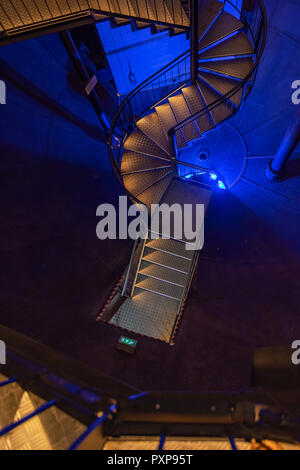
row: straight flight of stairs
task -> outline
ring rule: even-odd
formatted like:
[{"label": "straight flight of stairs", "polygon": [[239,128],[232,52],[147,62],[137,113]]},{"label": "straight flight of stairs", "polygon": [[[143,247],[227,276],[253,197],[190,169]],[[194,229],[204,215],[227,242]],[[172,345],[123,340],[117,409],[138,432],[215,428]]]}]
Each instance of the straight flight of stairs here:
[{"label": "straight flight of stairs", "polygon": [[120,26],[131,23],[134,30],[150,26],[152,32],[155,33],[168,29],[171,36],[189,31],[188,3],[180,0],[65,0],[0,0],[0,44],[16,38],[24,39],[24,35],[35,33],[39,35],[51,32],[51,28],[66,29],[77,22],[79,27],[83,23],[105,21],[109,18],[114,26]]},{"label": "straight flight of stairs", "polygon": [[[171,238],[166,238],[162,231],[154,232],[150,231],[141,252],[137,269],[136,269],[134,285],[131,296],[124,301],[110,320],[111,324],[139,334],[157,339],[173,345],[176,328],[179,323],[198,257],[199,251],[187,249],[188,244],[183,233],[181,238],[175,238],[171,230]],[[184,204],[204,204],[205,212],[208,208],[211,195],[211,191],[196,186],[190,187],[189,182],[173,179],[164,194],[160,204],[180,204],[183,209]]]}]

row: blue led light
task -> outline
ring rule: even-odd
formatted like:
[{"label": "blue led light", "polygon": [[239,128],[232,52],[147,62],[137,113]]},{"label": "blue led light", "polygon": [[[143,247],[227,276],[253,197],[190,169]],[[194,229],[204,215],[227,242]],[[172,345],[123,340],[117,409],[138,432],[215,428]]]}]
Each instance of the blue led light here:
[{"label": "blue led light", "polygon": [[217,180],[217,175],[215,173],[211,173],[210,176],[212,180]]},{"label": "blue led light", "polygon": [[218,187],[221,189],[225,190],[226,188],[225,184],[220,180],[218,182]]},{"label": "blue led light", "polygon": [[184,177],[187,179],[188,179],[192,177],[194,175],[191,174],[189,174]]}]

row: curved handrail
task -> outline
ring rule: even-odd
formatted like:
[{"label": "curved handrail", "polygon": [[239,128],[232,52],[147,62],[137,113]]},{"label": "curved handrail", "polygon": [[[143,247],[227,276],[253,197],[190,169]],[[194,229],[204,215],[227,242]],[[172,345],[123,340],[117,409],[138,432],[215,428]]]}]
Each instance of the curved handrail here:
[{"label": "curved handrail", "polygon": [[[235,87],[226,94],[219,99],[212,103],[208,106],[204,107],[196,113],[195,113],[183,121],[179,123],[170,130],[170,133],[174,134],[177,131],[183,127],[194,121],[198,118],[222,104],[223,102],[227,102],[230,98],[243,88],[249,81],[257,69],[258,65],[259,64],[265,47],[267,36],[267,17],[265,8],[264,4],[262,0],[256,0],[260,5],[262,12],[262,17],[264,20],[264,30],[265,32],[262,43],[261,48],[254,64],[251,70],[245,78]],[[226,1],[233,6],[237,10],[230,0]],[[249,30],[252,34],[250,27],[249,26]]]},{"label": "curved handrail", "polygon": [[[247,0],[257,2],[261,15],[261,19],[257,33],[257,37],[255,40],[255,34],[252,30],[243,11],[238,9],[232,2],[232,0],[226,0],[224,1],[234,8],[239,14],[243,16],[242,21],[246,26],[252,37],[254,47],[255,45],[256,60],[247,76],[225,95],[222,96],[208,106],[204,106],[201,110],[179,123],[170,130],[170,137],[174,139],[175,133],[205,114],[209,113],[220,106],[247,86],[252,79],[252,84],[248,88],[248,94],[252,88],[255,78],[257,69],[259,64],[265,47],[267,36],[267,17],[265,7],[262,0]],[[150,108],[154,107],[157,102],[152,102],[150,106],[144,108],[141,114],[135,115],[132,108],[131,103],[143,90],[147,90],[146,87],[152,84],[179,63],[191,57],[191,51],[189,50],[183,53],[140,84],[124,99],[117,111],[113,119],[109,136],[108,141],[110,161],[117,177],[126,194],[132,199],[139,203],[140,201],[125,188],[120,172],[119,165],[119,156],[123,143],[127,136],[128,128],[123,134],[122,139],[118,151],[118,161],[115,160],[113,153],[113,144],[114,136],[119,134],[116,131],[118,122],[128,105],[131,116],[131,128],[135,124],[136,120],[143,114],[147,112]],[[176,87],[168,94],[161,98],[158,102],[163,100],[176,91]],[[188,81],[191,81],[191,76]]]},{"label": "curved handrail", "polygon": [[114,117],[112,122],[110,136],[111,136],[116,123],[121,113],[125,107],[137,93],[143,89],[147,84],[151,84],[154,80],[160,77],[164,73],[171,69],[173,65],[179,62],[184,58],[190,54],[190,50],[187,50],[179,56],[155,73],[145,80],[132,91],[122,102],[117,112]]}]

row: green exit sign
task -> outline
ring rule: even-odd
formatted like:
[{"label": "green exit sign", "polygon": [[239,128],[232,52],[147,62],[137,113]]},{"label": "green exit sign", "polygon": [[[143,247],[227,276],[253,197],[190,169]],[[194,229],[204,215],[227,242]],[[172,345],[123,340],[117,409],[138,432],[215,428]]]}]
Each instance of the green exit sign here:
[{"label": "green exit sign", "polygon": [[136,351],[135,350],[137,344],[137,340],[132,339],[122,335],[119,339],[116,347],[117,347],[118,350],[124,351],[129,353],[132,354]]},{"label": "green exit sign", "polygon": [[123,336],[121,336],[120,341],[121,343],[126,344],[132,346],[136,346],[137,342],[137,341],[131,339]]}]

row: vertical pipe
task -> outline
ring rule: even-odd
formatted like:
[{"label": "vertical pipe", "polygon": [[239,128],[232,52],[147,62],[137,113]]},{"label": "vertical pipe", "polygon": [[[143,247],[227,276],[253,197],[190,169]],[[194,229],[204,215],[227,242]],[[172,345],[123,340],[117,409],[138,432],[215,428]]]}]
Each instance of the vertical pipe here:
[{"label": "vertical pipe", "polygon": [[274,182],[282,180],[284,170],[286,165],[297,145],[300,140],[300,107],[294,120],[289,127],[286,132],[280,146],[274,159],[270,161],[267,168],[265,172],[265,176],[269,181]]},{"label": "vertical pipe", "polygon": [[[69,31],[62,31],[61,36],[62,40],[79,75],[83,83],[87,83],[91,78],[88,73],[85,66],[82,61],[75,44],[73,40]],[[93,89],[89,96],[89,98],[94,108],[105,133],[107,137],[109,133],[109,129],[105,122],[103,118],[103,111],[99,102],[97,94]]]},{"label": "vertical pipe", "polygon": [[198,0],[190,0],[191,4],[190,9],[190,14],[191,36],[191,77],[192,83],[196,83],[197,78],[198,66]]}]

